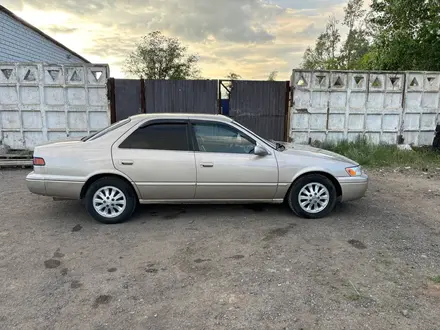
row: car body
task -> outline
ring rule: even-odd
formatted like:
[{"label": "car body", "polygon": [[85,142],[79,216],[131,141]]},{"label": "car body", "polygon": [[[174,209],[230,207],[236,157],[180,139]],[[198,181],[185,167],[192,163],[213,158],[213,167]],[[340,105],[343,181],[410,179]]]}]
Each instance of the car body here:
[{"label": "car body", "polygon": [[100,222],[113,223],[124,221],[130,217],[137,204],[180,203],[281,203],[286,200],[294,212],[305,217],[317,218],[327,215],[338,201],[345,202],[363,197],[368,187],[368,177],[356,162],[335,153],[306,146],[269,141],[252,132],[229,117],[218,115],[190,114],[170,114],[159,113],[132,116],[85,138],[48,143],[34,148],[34,170],[26,178],[28,189],[33,193],[61,199],[83,199],[90,214]]}]

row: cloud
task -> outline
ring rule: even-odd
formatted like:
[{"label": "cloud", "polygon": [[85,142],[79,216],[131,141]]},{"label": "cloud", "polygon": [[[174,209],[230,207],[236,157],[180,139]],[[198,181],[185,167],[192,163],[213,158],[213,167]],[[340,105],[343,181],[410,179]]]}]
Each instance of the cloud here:
[{"label": "cloud", "polygon": [[283,13],[284,9],[279,6],[259,0],[225,0],[219,1],[197,0],[133,0],[129,1],[99,0],[78,0],[74,1],[52,0],[19,0],[14,4],[14,8],[21,8],[25,5],[41,10],[64,11],[78,16],[82,19],[116,27],[134,29],[137,33],[155,30],[167,31],[171,34],[179,36],[189,41],[201,41],[211,36],[219,40],[238,42],[265,42],[276,39],[274,35],[269,31],[270,23],[274,21],[277,16]]},{"label": "cloud", "polygon": [[298,10],[317,10],[321,11],[341,4],[345,4],[348,0],[307,0],[309,1],[301,0],[274,0],[273,2],[281,6]]},{"label": "cloud", "polygon": [[20,10],[27,5],[42,10],[51,11],[56,10],[60,10],[65,11],[70,13],[83,15],[92,12],[99,12],[107,8],[114,8],[116,1],[98,0],[77,0],[73,1],[69,0],[4,0],[6,6],[14,7]]},{"label": "cloud", "polygon": [[292,68],[300,63],[302,54],[308,45],[313,44],[316,37],[323,29],[330,13],[341,15],[341,9],[346,0],[160,0],[2,0],[2,4],[47,33],[56,37],[61,42],[86,57],[110,63],[112,72],[120,73],[123,62],[143,35],[155,30],[160,30],[166,35],[179,38],[189,51],[199,55],[202,75],[206,77],[224,77],[230,71],[236,71],[245,78],[266,78],[269,72],[275,70],[279,71],[279,77],[288,79]]},{"label": "cloud", "polygon": [[297,52],[303,50],[304,47],[293,44],[277,44],[273,43],[269,45],[261,45],[245,46],[247,45],[240,46],[236,45],[232,45],[228,47],[223,47],[212,52],[218,56],[222,56],[231,57],[237,59],[245,54],[246,56],[253,55],[259,55],[263,57],[278,57],[281,55],[286,55]]},{"label": "cloud", "polygon": [[46,29],[51,33],[56,34],[60,33],[61,34],[69,34],[73,33],[79,29],[75,28],[72,28],[60,26],[53,26]]}]

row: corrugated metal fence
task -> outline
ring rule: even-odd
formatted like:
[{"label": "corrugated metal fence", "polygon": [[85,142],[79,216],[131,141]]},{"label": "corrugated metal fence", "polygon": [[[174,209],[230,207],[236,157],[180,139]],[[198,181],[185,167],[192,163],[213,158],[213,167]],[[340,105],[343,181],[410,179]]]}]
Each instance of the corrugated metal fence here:
[{"label": "corrugated metal fence", "polygon": [[287,140],[287,136],[289,87],[289,82],[261,81],[234,81],[230,93],[230,107],[229,114],[234,119],[263,137],[280,141]]},{"label": "corrugated metal fence", "polygon": [[109,79],[109,89],[113,92],[108,93],[114,98],[111,101],[111,112],[112,122],[115,122],[136,114],[144,112],[142,105],[142,85],[140,80],[120,79],[115,79],[111,78],[113,79]]},{"label": "corrugated metal fence", "polygon": [[110,79],[109,84],[112,118],[112,122],[140,113],[168,113],[172,112],[191,113],[208,113],[213,114],[218,113],[218,105],[217,101],[218,87],[218,80],[143,80],[121,79]]},{"label": "corrugated metal fence", "polygon": [[[219,99],[219,90],[220,86],[218,80],[147,80],[109,79],[109,92],[112,122],[118,121],[129,116],[141,113],[196,113],[215,114],[220,112]],[[230,93],[230,116],[253,131],[268,139],[286,140],[288,132],[288,112],[289,82],[255,81],[234,81]]]},{"label": "corrugated metal fence", "polygon": [[218,80],[145,80],[145,89],[146,113],[156,113],[160,112],[173,113],[199,113],[214,114],[218,113],[217,93],[218,93]]}]

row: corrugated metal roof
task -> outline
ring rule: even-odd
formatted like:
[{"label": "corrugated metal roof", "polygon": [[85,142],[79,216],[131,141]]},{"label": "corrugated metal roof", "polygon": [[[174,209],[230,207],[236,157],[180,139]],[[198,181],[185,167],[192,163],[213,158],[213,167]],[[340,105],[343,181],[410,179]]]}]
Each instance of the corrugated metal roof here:
[{"label": "corrugated metal roof", "polygon": [[73,51],[54,39],[37,28],[19,17],[12,12],[6,8],[4,6],[0,5],[0,11],[3,12],[15,20],[29,28],[51,42],[62,48],[70,53],[84,61],[86,63],[92,63],[80,55]]}]

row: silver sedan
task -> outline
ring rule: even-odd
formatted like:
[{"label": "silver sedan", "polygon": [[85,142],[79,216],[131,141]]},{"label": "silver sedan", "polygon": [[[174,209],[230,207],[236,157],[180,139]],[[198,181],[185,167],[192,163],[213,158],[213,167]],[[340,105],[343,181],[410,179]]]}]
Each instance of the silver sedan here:
[{"label": "silver sedan", "polygon": [[110,224],[122,222],[130,218],[138,204],[179,203],[286,203],[297,216],[309,218],[320,218],[329,214],[337,202],[355,200],[364,196],[368,186],[368,177],[357,163],[343,156],[327,151],[304,146],[266,140],[229,118],[221,115],[183,114],[144,114],[130,117],[114,124],[94,134],[79,139],[50,143],[36,147],[34,151],[34,170],[26,178],[28,188],[33,193],[61,199],[82,199],[90,215],[100,222]]}]

